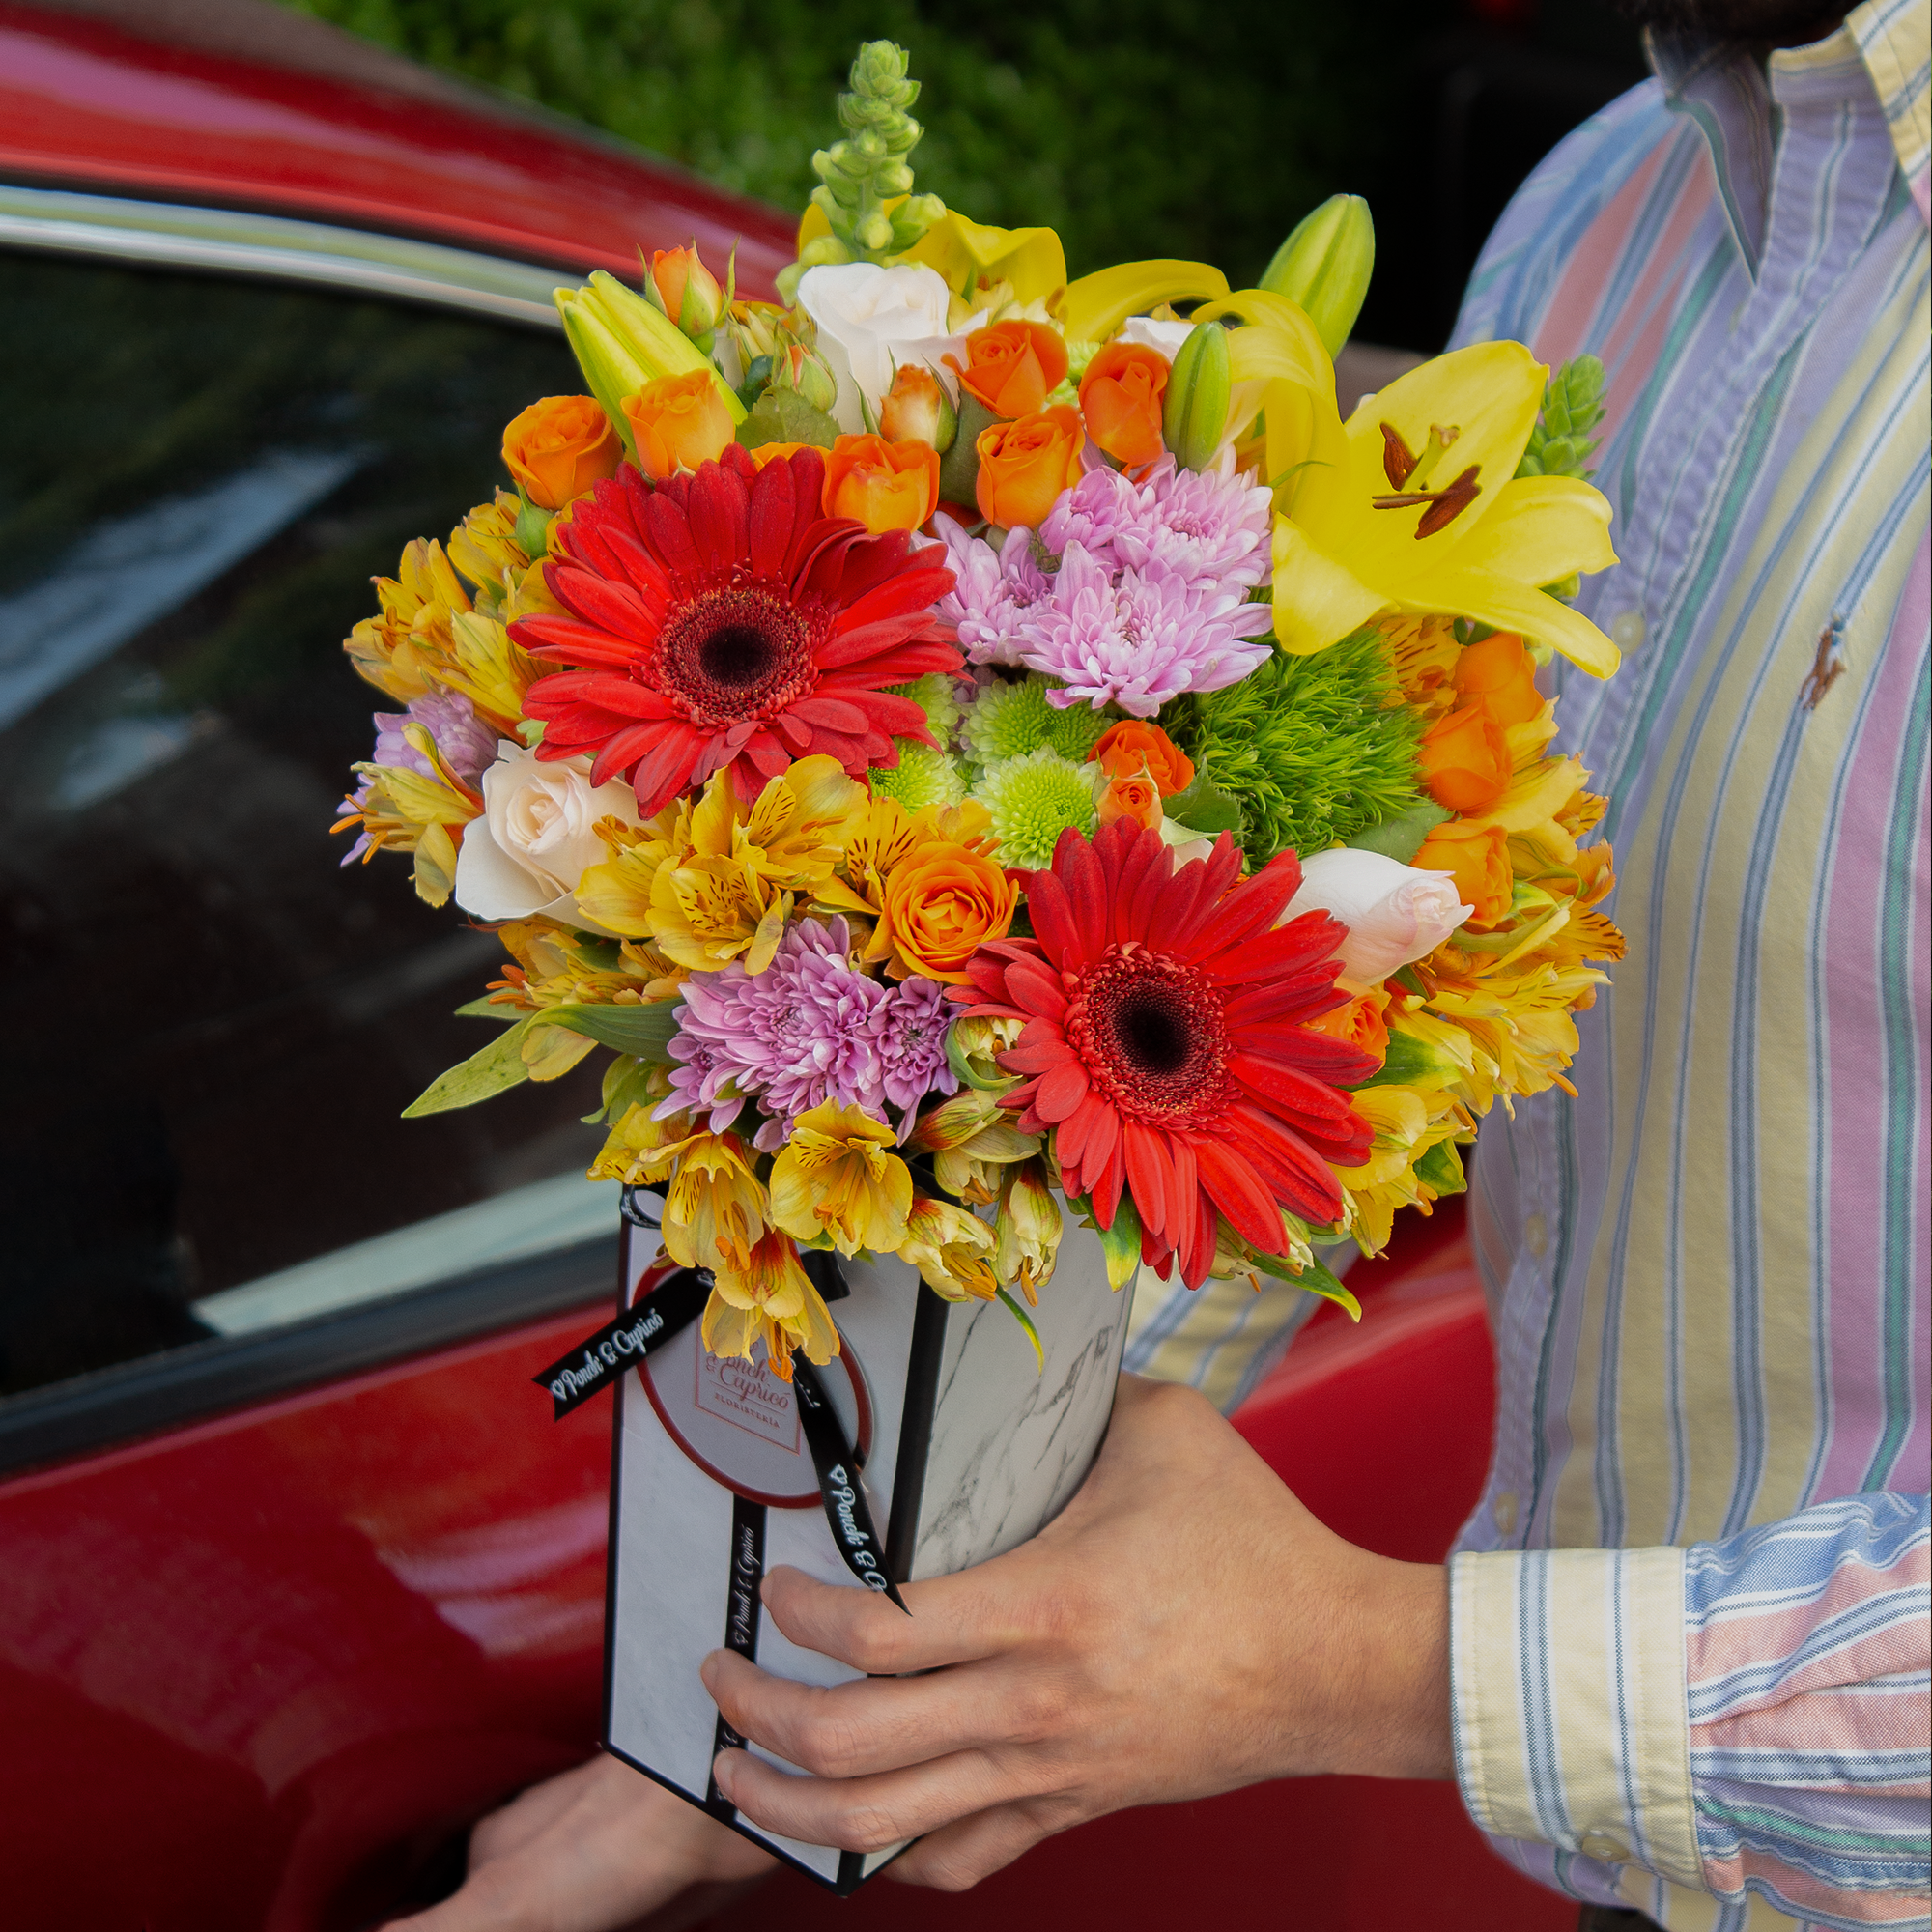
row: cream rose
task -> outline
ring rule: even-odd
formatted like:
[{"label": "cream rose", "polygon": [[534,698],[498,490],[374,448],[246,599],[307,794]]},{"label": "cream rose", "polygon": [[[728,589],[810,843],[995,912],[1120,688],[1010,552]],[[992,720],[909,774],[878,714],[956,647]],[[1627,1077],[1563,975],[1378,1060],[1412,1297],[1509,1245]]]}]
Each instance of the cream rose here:
[{"label": "cream rose", "polygon": [[1303,883],[1288,907],[1284,920],[1313,910],[1325,910],[1350,929],[1338,954],[1346,977],[1366,984],[1376,983],[1405,965],[1427,955],[1472,915],[1473,907],[1461,903],[1452,877],[1442,872],[1420,870],[1375,852],[1345,847],[1320,853],[1303,862]]},{"label": "cream rose", "polygon": [[480,782],[486,811],[467,826],[458,858],[454,893],[458,904],[480,919],[495,921],[542,915],[588,929],[603,931],[577,909],[573,894],[585,868],[608,861],[611,852],[593,829],[599,819],[614,815],[633,825],[639,822],[635,796],[629,785],[615,781],[594,788],[588,783],[589,757],[558,762],[540,761],[533,751],[508,740],[499,742],[497,760],[483,773]]},{"label": "cream rose", "polygon": [[1193,325],[1183,321],[1164,321],[1145,316],[1127,318],[1121,332],[1121,340],[1155,351],[1171,363],[1191,332]]},{"label": "cream rose", "polygon": [[796,298],[818,328],[817,349],[838,382],[834,414],[841,430],[855,435],[867,430],[860,400],[862,394],[876,422],[879,404],[892,386],[895,368],[913,362],[932,371],[955,402],[958,383],[942,359],[950,352],[963,358],[962,338],[985,319],[978,316],[960,335],[949,331],[950,289],[941,274],[927,267],[902,264],[889,269],[870,264],[856,263],[810,268],[800,279]]}]

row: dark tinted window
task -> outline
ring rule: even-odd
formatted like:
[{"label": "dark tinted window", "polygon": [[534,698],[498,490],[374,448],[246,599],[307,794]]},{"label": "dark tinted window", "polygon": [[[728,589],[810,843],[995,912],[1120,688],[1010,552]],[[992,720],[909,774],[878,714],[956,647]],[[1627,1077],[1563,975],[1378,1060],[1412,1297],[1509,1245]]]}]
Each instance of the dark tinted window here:
[{"label": "dark tinted window", "polygon": [[[582,386],[560,335],[315,292],[29,257],[0,259],[0,969],[6,990],[0,1077],[0,1397],[216,1333],[247,1331],[472,1266],[486,1250],[545,1237],[544,1213],[577,1227],[585,1209],[568,1184],[524,1192],[493,1227],[473,1206],[582,1169],[596,1139],[578,1120],[596,1103],[591,1069],[462,1113],[405,1122],[398,1113],[438,1073],[489,1037],[451,1009],[480,992],[501,955],[495,940],[414,899],[404,860],[343,872],[329,827],[353,759],[369,756],[372,708],[392,708],[352,673],[339,644],[412,535],[440,535],[497,481],[500,426],[530,399]],[[472,1214],[412,1243],[399,1230],[466,1208]],[[291,1292],[225,1302],[213,1298],[268,1276]],[[285,1271],[353,1249],[335,1276]]]}]

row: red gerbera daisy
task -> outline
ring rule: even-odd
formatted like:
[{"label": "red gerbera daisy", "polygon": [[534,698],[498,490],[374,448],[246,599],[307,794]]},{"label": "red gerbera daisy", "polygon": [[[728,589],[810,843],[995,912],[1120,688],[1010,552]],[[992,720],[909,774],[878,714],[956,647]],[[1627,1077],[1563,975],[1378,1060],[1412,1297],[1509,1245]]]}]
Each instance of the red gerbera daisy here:
[{"label": "red gerbera daisy", "polygon": [[736,444],[696,472],[652,487],[629,462],[576,507],[562,535],[563,556],[545,565],[545,580],[571,615],[525,617],[511,633],[531,656],[580,667],[538,679],[526,694],[526,713],[547,724],[538,755],[554,760],[594,752],[593,783],[629,774],[646,816],[723,767],[748,800],[798,757],[830,753],[853,776],[897,763],[895,735],[931,742],[922,706],[879,687],[962,667],[960,655],[931,613],[953,575],[912,549],[907,531],[871,536],[860,523],[821,515],[822,459],[812,448],[757,467]]},{"label": "red gerbera daisy", "polygon": [[1020,1112],[1023,1131],[1050,1132],[1067,1197],[1090,1195],[1098,1225],[1111,1229],[1124,1186],[1143,1226],[1143,1258],[1165,1271],[1176,1255],[1187,1285],[1198,1288],[1213,1264],[1218,1214],[1258,1250],[1278,1255],[1287,1247],[1279,1208],[1323,1226],[1342,1212],[1342,1192],[1327,1164],[1359,1165],[1369,1153],[1370,1129],[1335,1083],[1365,1079],[1375,1059],[1307,1026],[1347,999],[1334,985],[1344,928],[1322,912],[1274,925],[1301,882],[1297,858],[1287,852],[1239,884],[1240,853],[1224,834],[1209,856],[1178,868],[1160,835],[1121,818],[1088,840],[1072,829],[1061,835],[1051,868],[1025,875],[1034,938],[988,943],[970,963],[971,984],[952,990],[975,1013],[1022,1017],[1028,1024],[1001,1065],[1029,1077],[1003,1103]]}]

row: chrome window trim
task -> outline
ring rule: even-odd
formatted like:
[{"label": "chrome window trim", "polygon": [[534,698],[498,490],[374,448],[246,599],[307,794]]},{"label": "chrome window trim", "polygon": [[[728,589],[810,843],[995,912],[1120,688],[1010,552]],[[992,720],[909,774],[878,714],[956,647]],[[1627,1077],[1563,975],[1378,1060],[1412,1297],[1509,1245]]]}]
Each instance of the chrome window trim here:
[{"label": "chrome window trim", "polygon": [[0,247],[94,257],[138,266],[194,269],[301,282],[453,308],[541,327],[561,327],[551,292],[572,274],[470,250],[316,221],[175,203],[149,201],[0,183]]}]

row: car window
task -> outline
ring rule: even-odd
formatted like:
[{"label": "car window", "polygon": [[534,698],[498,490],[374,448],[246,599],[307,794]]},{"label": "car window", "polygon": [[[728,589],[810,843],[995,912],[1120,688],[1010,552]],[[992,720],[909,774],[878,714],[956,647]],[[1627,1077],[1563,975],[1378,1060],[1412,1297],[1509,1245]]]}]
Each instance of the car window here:
[{"label": "car window", "polygon": [[301,288],[26,255],[0,255],[0,965],[6,994],[0,1074],[0,1412],[30,1392],[162,1352],[213,1349],[615,1233],[615,1204],[580,1177],[594,1147],[595,1072],[522,1088],[481,1108],[403,1122],[400,1111],[439,1073],[490,1037],[453,1010],[496,976],[500,947],[414,899],[405,861],[343,869],[330,826],[354,759],[370,756],[372,709],[393,707],[353,674],[339,645],[413,533],[446,529],[499,478],[500,427],[533,397],[582,387],[560,333]]}]

